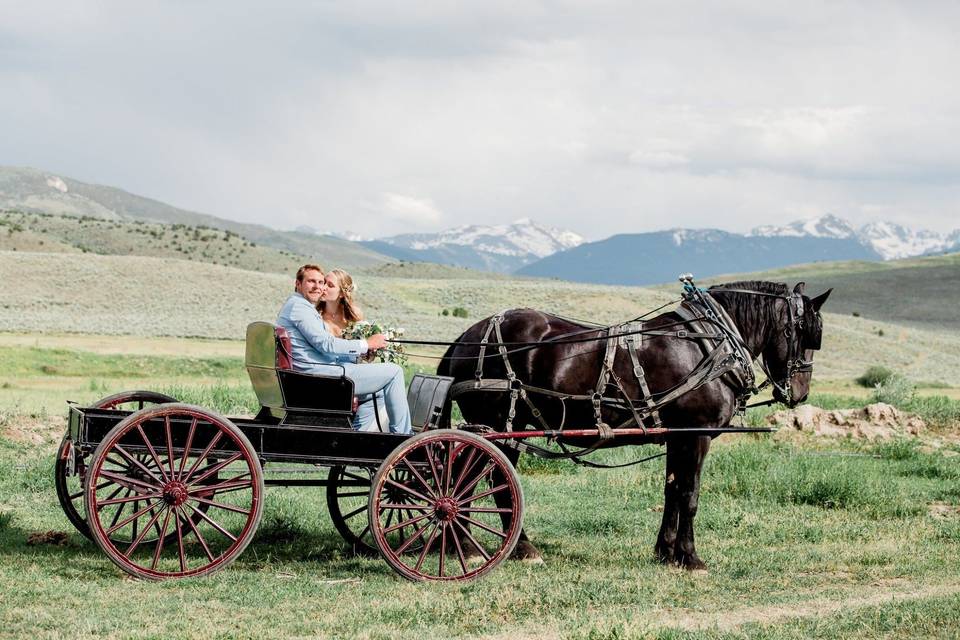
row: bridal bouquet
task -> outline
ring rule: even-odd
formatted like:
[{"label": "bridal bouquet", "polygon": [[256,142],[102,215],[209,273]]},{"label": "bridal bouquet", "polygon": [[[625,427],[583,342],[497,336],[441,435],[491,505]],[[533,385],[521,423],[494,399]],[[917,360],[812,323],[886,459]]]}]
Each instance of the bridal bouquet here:
[{"label": "bridal bouquet", "polygon": [[[365,339],[381,332],[389,340],[403,337],[405,329],[389,327],[367,321],[362,320],[357,322],[349,324],[344,331],[342,337],[348,339]],[[408,360],[402,344],[388,344],[387,348],[376,351],[374,357],[382,362],[391,362],[403,366]]]}]

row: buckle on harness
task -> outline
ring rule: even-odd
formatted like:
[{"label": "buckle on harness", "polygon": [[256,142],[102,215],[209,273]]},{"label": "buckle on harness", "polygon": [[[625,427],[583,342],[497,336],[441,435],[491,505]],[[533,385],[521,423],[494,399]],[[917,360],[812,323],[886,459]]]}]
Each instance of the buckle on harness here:
[{"label": "buckle on harness", "polygon": [[678,330],[677,333],[677,337],[683,339],[688,337],[688,331],[686,330]]}]

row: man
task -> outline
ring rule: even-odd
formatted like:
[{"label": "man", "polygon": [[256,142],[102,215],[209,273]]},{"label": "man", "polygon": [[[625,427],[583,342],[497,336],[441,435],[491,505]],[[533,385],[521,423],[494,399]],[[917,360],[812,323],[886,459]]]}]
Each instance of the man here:
[{"label": "man", "polygon": [[403,371],[397,364],[389,363],[356,364],[358,356],[386,347],[386,338],[380,333],[367,339],[347,340],[336,337],[327,330],[316,308],[324,292],[324,273],[318,265],[308,264],[300,267],[296,275],[295,292],[288,297],[279,314],[277,324],[285,328],[290,338],[292,365],[298,371],[339,376],[342,367],[353,382],[358,396],[372,395],[382,391],[389,417],[389,431],[406,434],[411,432],[411,418],[406,399]]}]

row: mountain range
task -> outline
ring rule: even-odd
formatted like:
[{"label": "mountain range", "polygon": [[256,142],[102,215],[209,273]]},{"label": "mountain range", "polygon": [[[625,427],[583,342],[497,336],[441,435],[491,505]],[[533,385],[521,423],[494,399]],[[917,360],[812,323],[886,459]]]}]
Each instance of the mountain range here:
[{"label": "mountain range", "polygon": [[401,260],[446,263],[486,271],[513,272],[524,266],[560,251],[573,248],[583,243],[584,239],[575,233],[540,224],[526,217],[506,225],[473,225],[461,226],[437,233],[404,234],[361,243],[366,247]]},{"label": "mountain range", "polygon": [[715,229],[675,229],[647,233],[621,234],[589,243],[573,232],[544,225],[526,218],[504,225],[466,225],[435,233],[405,234],[377,239],[362,239],[355,235],[322,233],[305,226],[287,232],[260,225],[236,222],[206,214],[188,211],[111,187],[90,184],[35,169],[0,166],[0,209],[108,219],[139,220],[212,227],[231,231],[254,242],[292,254],[350,268],[364,268],[398,260],[447,264],[481,270],[595,283],[641,285],[672,281],[680,272],[691,272],[698,277],[765,270],[794,264],[830,260],[858,260],[879,261],[960,250],[960,229],[946,235],[877,221],[857,228],[838,216],[829,214],[784,225],[764,225],[743,235]]}]

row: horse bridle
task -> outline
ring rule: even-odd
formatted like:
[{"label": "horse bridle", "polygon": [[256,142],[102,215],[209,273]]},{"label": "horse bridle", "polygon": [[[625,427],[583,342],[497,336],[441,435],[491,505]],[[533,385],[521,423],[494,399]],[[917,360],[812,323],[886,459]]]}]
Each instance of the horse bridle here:
[{"label": "horse bridle", "polygon": [[804,327],[804,306],[802,294],[795,292],[788,294],[779,294],[742,289],[724,288],[720,287],[712,290],[777,298],[785,301],[788,312],[788,322],[783,332],[787,342],[786,374],[779,382],[771,374],[764,358],[759,361],[767,379],[755,389],[759,392],[768,386],[772,386],[779,391],[786,401],[788,405],[792,404],[793,398],[791,381],[798,373],[813,373],[813,360],[803,360],[803,350],[802,336],[798,338]]}]

